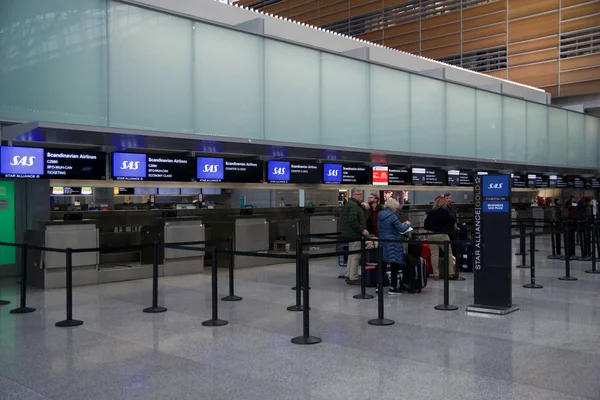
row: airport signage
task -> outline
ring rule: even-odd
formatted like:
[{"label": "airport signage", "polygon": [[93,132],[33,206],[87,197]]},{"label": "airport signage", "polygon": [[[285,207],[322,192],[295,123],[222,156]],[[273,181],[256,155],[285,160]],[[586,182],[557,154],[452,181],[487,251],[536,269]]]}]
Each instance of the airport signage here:
[{"label": "airport signage", "polygon": [[318,163],[299,161],[290,161],[272,160],[267,162],[267,182],[272,183],[310,184],[321,184],[321,167]]},{"label": "airport signage", "polygon": [[556,175],[550,175],[549,178],[549,187],[552,188],[567,188],[568,186],[568,177],[564,176]]},{"label": "airport signage", "polygon": [[45,168],[44,167],[44,148],[22,147],[2,146],[0,149],[0,176],[7,178],[31,178],[35,179],[44,177]]},{"label": "airport signage", "polygon": [[585,180],[585,185],[586,189],[600,189],[600,179],[596,177],[587,177]]},{"label": "airport signage", "polygon": [[198,157],[196,160],[196,179],[201,182],[218,182],[241,183],[263,183],[263,163],[261,160],[243,159],[232,159],[205,157]]},{"label": "airport signage", "polygon": [[473,172],[464,170],[449,170],[447,173],[447,182],[448,186],[473,186]]},{"label": "airport signage", "polygon": [[511,180],[512,188],[527,188],[528,186],[527,174],[514,173],[512,174],[511,175]]},{"label": "airport signage", "polygon": [[549,184],[548,177],[543,175],[532,174],[528,174],[527,177],[527,184],[529,188],[548,188]]},{"label": "airport signage", "polygon": [[45,149],[45,174],[48,179],[92,180],[106,180],[106,154],[101,152],[79,151],[61,149]]},{"label": "airport signage", "polygon": [[142,181],[147,179],[147,158],[146,154],[113,152],[112,155],[112,179],[117,180]]},{"label": "airport signage", "polygon": [[388,166],[388,185],[412,185],[412,176],[411,171],[408,167],[402,166]]},{"label": "airport signage", "polygon": [[388,167],[386,166],[376,166],[372,167],[372,184],[375,185],[388,185],[389,174]]},{"label": "airport signage", "polygon": [[369,184],[369,174],[370,170],[368,166],[357,164],[323,164],[323,184],[350,184],[365,185]]},{"label": "airport signage", "polygon": [[412,168],[412,185],[435,186],[445,186],[447,183],[446,171],[437,169],[429,168]]},{"label": "airport signage", "polygon": [[581,177],[577,176],[569,176],[568,179],[568,188],[584,189],[585,187],[585,179]]},{"label": "airport signage", "polygon": [[154,181],[164,181],[187,182],[191,182],[195,180],[194,167],[194,159],[186,157],[160,156],[149,154],[147,156],[147,180]]}]

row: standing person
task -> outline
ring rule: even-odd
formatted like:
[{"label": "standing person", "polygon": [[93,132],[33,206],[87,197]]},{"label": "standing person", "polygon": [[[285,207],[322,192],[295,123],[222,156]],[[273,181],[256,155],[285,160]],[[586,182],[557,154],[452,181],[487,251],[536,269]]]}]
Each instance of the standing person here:
[{"label": "standing person", "polygon": [[[399,240],[401,233],[407,231],[410,226],[410,220],[405,223],[400,223],[396,213],[400,206],[395,199],[391,198],[385,201],[384,210],[379,213],[378,220],[379,238],[387,240]],[[389,294],[394,295],[402,293],[402,282],[398,282],[398,273],[404,267],[405,261],[405,254],[401,243],[395,242],[380,242],[380,245],[383,249],[383,264],[390,264],[391,273]]]},{"label": "standing person", "polygon": [[[366,225],[366,220],[365,213],[362,207],[361,203],[363,199],[363,191],[354,187],[351,192],[351,197],[343,208],[342,211],[341,240],[345,240],[349,241],[349,251],[361,250],[361,237],[369,235]],[[359,283],[358,276],[358,270],[361,259],[361,254],[350,254],[348,257],[348,276],[346,283],[350,285],[356,285]]]},{"label": "standing person", "polygon": [[378,221],[377,217],[382,208],[379,203],[379,197],[376,193],[371,193],[368,197],[367,203],[362,203],[365,210],[365,215],[366,219],[367,229],[371,235],[378,236],[377,221]]},{"label": "standing person", "polygon": [[[447,206],[446,208],[455,221],[454,228],[449,231],[448,234],[450,240],[455,241],[459,239],[459,229],[457,225],[458,221],[458,216],[457,211],[453,204],[453,198],[451,192],[444,193],[444,199],[446,200]],[[455,244],[451,244],[453,254],[458,255],[458,244],[454,243]]]},{"label": "standing person", "polygon": [[[429,241],[440,242],[450,240],[448,233],[454,229],[456,222],[446,207],[447,203],[443,196],[438,196],[435,200],[432,211],[427,216],[424,224],[426,229],[433,233],[429,236]],[[439,252],[443,245],[437,244],[430,244],[432,269],[433,269],[434,280],[439,280]],[[450,254],[446,254],[445,257],[450,257],[450,266],[449,277],[451,280],[454,276],[455,259],[452,253],[452,247],[449,247]]]}]

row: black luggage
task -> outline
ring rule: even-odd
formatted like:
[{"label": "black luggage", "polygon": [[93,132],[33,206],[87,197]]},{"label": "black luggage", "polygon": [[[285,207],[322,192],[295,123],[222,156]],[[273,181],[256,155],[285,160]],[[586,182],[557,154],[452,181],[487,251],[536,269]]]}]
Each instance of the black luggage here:
[{"label": "black luggage", "polygon": [[[378,287],[378,278],[377,265],[367,264],[365,268],[365,287]],[[384,274],[383,286],[385,287],[390,285],[389,278],[387,271]]]},{"label": "black luggage", "polygon": [[[471,244],[459,244],[459,253],[457,257],[457,267],[459,268],[459,272],[473,272],[473,248]],[[470,236],[469,234],[467,225],[464,223],[459,226],[459,240],[470,240]]]},{"label": "black luggage", "polygon": [[407,257],[407,262],[404,268],[403,277],[403,281],[407,288],[415,291],[419,292],[427,286],[427,282],[428,278],[426,267],[426,261],[421,257],[415,257],[409,254]]}]

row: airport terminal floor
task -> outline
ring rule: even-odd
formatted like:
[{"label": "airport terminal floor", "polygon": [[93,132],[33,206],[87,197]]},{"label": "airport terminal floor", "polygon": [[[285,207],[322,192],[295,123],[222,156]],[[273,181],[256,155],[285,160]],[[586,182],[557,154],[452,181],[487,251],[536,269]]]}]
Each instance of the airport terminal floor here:
[{"label": "airport terminal floor", "polygon": [[[244,301],[219,304],[220,317],[230,322],[227,326],[212,328],[200,325],[211,315],[210,273],[161,278],[159,303],[169,308],[164,314],[147,314],[140,312],[151,300],[151,279],[80,287],[74,289],[74,317],[84,320],[84,325],[68,329],[55,328],[54,323],[64,317],[64,290],[30,290],[29,303],[39,312],[17,316],[9,314],[10,306],[0,307],[0,392],[2,400],[62,399],[412,399],[491,399],[537,399],[551,400],[600,399],[600,312],[599,275],[584,274],[590,263],[572,262],[572,274],[578,281],[561,281],[556,278],[564,274],[564,261],[546,260],[548,241],[537,255],[537,282],[545,286],[540,291],[522,288],[529,280],[529,270],[513,269],[513,300],[521,309],[504,317],[465,313],[473,294],[472,275],[466,273],[467,282],[450,282],[450,301],[461,308],[456,312],[436,311],[433,306],[442,302],[442,281],[431,281],[423,294],[385,296],[385,315],[397,322],[388,327],[369,326],[366,321],[377,316],[377,300],[356,300],[351,297],[360,290],[337,279],[336,260],[311,260],[311,333],[324,339],[318,346],[298,346],[289,342],[302,331],[302,314],[285,310],[294,302],[294,267],[290,265],[238,269],[236,276],[236,291]],[[14,279],[2,280],[0,297],[17,303],[19,289]],[[227,294],[227,281],[219,280],[220,295]]]}]

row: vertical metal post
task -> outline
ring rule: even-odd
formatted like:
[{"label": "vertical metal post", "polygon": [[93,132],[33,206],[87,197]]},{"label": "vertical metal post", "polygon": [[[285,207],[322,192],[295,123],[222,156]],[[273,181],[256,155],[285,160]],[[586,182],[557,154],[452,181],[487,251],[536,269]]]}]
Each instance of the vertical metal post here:
[{"label": "vertical metal post", "polygon": [[[519,232],[520,236],[519,241],[520,239],[519,246],[519,252],[514,255],[520,256],[524,256],[524,253],[526,253],[525,236],[525,229],[523,220],[519,220]],[[523,264],[525,264],[525,261],[523,261]],[[524,257],[523,260],[525,260]]]},{"label": "vertical metal post", "polygon": [[303,241],[300,235],[296,238],[296,286],[292,289],[296,289],[296,304],[288,307],[287,308],[288,311],[293,311],[295,312],[302,311],[301,296],[301,291],[298,289],[301,288],[302,274],[302,267],[303,245]]},{"label": "vertical metal post", "polygon": [[66,319],[62,321],[56,323],[55,326],[60,327],[70,327],[82,325],[83,321],[78,320],[74,320],[72,317],[73,312],[72,311],[72,249],[67,247],[66,252],[66,293]]},{"label": "vertical metal post", "polygon": [[319,337],[310,336],[310,318],[309,311],[310,313],[309,292],[309,255],[303,253],[301,257],[301,264],[303,272],[303,281],[304,285],[303,289],[303,332],[302,336],[296,337],[290,340],[293,344],[310,345],[319,343],[322,341]]},{"label": "vertical metal post", "polygon": [[543,288],[543,286],[535,283],[535,232],[531,232],[530,235],[530,283],[522,286],[525,288],[536,289]]},{"label": "vertical metal post", "polygon": [[[361,239],[361,283],[360,281],[361,290],[360,294],[354,295],[353,298],[358,299],[370,299],[374,298],[374,296],[366,293],[366,254],[367,254],[365,242],[366,238],[363,236]],[[379,242],[377,247],[381,247],[381,243]]]},{"label": "vertical metal post", "polygon": [[34,312],[36,308],[26,307],[26,296],[27,274],[27,264],[28,246],[26,243],[22,245],[21,251],[21,255],[20,288],[20,306],[10,311],[11,314],[22,314]]},{"label": "vertical metal post", "polygon": [[201,322],[203,326],[207,326],[214,327],[227,325],[229,323],[227,321],[218,319],[218,290],[217,257],[217,253],[216,248],[213,247],[211,250],[212,262],[212,294],[211,298],[212,308],[212,319]]},{"label": "vertical metal post", "polygon": [[568,223],[565,230],[565,247],[566,251],[565,258],[565,276],[557,278],[560,280],[571,281],[577,280],[577,278],[570,276],[570,261],[572,256],[571,251],[571,245],[570,228]]},{"label": "vertical metal post", "polygon": [[242,297],[235,295],[234,290],[234,272],[235,264],[234,245],[234,241],[233,237],[228,239],[228,245],[229,267],[229,295],[222,298],[221,301],[241,301]]},{"label": "vertical metal post", "polygon": [[444,262],[444,271],[445,269],[444,278],[444,304],[434,306],[437,310],[450,311],[458,310],[457,306],[449,304],[449,267],[450,263],[449,256],[449,241],[444,241],[444,255],[445,253]]},{"label": "vertical metal post", "polygon": [[144,309],[143,312],[148,313],[162,313],[168,310],[164,307],[158,306],[158,291],[159,259],[160,255],[159,250],[159,243],[155,241],[153,244],[153,262],[152,301],[152,306]]},{"label": "vertical metal post", "polygon": [[368,324],[378,326],[387,326],[391,325],[395,323],[395,321],[388,319],[384,318],[384,305],[383,282],[385,278],[385,267],[383,263],[383,256],[382,247],[378,245],[377,252],[377,257],[378,261],[377,263],[378,285],[378,318],[374,319],[368,321]]},{"label": "vertical metal post", "polygon": [[597,270],[596,265],[596,249],[597,251],[596,245],[598,242],[599,237],[598,239],[597,225],[595,221],[591,223],[591,247],[590,245],[591,253],[592,269],[590,270],[586,270],[585,273],[597,274],[600,273],[600,270]]}]

